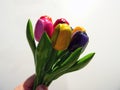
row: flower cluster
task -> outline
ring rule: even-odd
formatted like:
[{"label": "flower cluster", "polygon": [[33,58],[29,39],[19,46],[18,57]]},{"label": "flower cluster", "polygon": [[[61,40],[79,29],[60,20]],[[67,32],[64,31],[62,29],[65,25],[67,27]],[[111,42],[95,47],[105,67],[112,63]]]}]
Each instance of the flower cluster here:
[{"label": "flower cluster", "polygon": [[57,19],[55,23],[53,25],[51,17],[47,16],[41,16],[39,20],[38,18],[38,20],[35,27],[35,31],[34,36],[35,34],[35,39],[39,42],[44,32],[46,32],[51,39],[53,46],[56,50],[64,50],[68,48],[68,50],[73,51],[76,49],[80,47],[83,47],[81,48],[85,47],[89,40],[89,38],[86,33],[84,28],[79,26],[78,26],[73,29],[70,26],[67,20],[63,18]]},{"label": "flower cluster", "polygon": [[[28,20],[26,32],[27,37],[28,41],[33,53],[34,57],[35,67],[36,73],[36,77],[34,85],[33,90],[35,90],[36,86],[40,84],[42,85],[49,86],[53,80],[54,80],[58,78],[64,74],[78,70],[86,66],[90,61],[93,57],[95,53],[90,53],[82,58],[80,60],[79,57],[85,49],[89,41],[89,38],[87,34],[85,29],[83,27],[79,26],[72,28],[67,20],[63,18],[57,19],[53,24],[51,17],[50,17],[46,15],[45,16],[41,16],[38,20],[35,27],[34,34],[33,31],[32,24],[30,20]],[[36,45],[35,41],[38,41],[38,45]],[[34,39],[35,37],[35,40]]]}]

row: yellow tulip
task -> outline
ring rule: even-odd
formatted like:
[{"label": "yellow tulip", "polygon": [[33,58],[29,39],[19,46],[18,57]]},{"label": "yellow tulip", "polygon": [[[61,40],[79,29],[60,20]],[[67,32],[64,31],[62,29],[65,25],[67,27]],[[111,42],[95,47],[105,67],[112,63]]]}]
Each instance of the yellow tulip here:
[{"label": "yellow tulip", "polygon": [[56,26],[51,39],[52,41],[53,47],[57,50],[63,50],[67,49],[70,43],[71,39],[72,32],[71,27],[67,24],[59,24]]}]

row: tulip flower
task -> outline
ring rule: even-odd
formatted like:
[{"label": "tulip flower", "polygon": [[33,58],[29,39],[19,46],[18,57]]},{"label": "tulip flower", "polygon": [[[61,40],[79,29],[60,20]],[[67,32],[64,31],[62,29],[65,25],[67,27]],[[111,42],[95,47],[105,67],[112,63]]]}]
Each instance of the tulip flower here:
[{"label": "tulip flower", "polygon": [[41,38],[41,37],[45,31],[46,33],[47,31],[48,36],[51,38],[53,31],[53,26],[52,19],[50,17],[46,16],[41,16],[43,17],[39,17],[41,18],[37,21],[35,29],[35,39],[39,42]]},{"label": "tulip flower", "polygon": [[66,19],[62,18],[59,19],[58,18],[54,24],[54,29],[58,24],[62,23],[60,24],[65,23],[69,25],[69,23]]},{"label": "tulip flower", "polygon": [[85,48],[89,40],[89,38],[86,33],[85,30],[81,30],[84,28],[78,28],[78,27],[74,29],[73,32],[75,32],[71,34],[73,34],[71,42],[68,48],[68,50],[73,51],[80,47]]},{"label": "tulip flower", "polygon": [[51,38],[53,46],[56,50],[63,50],[67,49],[68,46],[71,40],[72,30],[71,32],[71,27],[67,24],[58,24],[55,28],[52,38]]}]

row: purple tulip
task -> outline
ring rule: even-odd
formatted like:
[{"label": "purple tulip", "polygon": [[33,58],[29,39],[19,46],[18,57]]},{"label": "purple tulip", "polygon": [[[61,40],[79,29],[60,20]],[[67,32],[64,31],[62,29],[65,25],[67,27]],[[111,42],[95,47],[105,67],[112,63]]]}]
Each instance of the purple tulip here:
[{"label": "purple tulip", "polygon": [[85,48],[89,40],[89,38],[85,32],[77,31],[79,32],[74,33],[74,36],[73,34],[71,42],[68,48],[68,50],[70,50],[72,52],[78,48],[80,47]]}]

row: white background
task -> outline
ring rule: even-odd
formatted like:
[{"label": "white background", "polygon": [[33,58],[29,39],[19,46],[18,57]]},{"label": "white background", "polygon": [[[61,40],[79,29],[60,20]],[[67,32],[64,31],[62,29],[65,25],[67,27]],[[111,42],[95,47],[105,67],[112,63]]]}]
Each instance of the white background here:
[{"label": "white background", "polygon": [[34,73],[34,65],[32,53],[30,48],[29,47],[26,37],[26,24],[29,17],[33,23],[33,28],[38,18],[42,15],[46,15],[46,14],[52,17],[54,22],[57,18],[60,18],[62,17],[67,19],[70,23],[72,27],[74,27],[78,25],[84,26],[85,27],[90,38],[90,41],[87,48],[83,55],[84,55],[90,52],[96,52],[94,59],[90,62],[88,66],[81,70],[73,73],[67,74],[63,76],[57,80],[53,82],[49,88],[49,90],[120,90],[120,34],[120,0],[1,0],[0,5],[0,90],[13,90],[15,86],[22,82],[28,77]]}]

